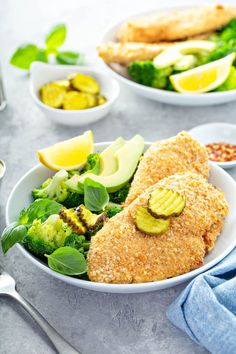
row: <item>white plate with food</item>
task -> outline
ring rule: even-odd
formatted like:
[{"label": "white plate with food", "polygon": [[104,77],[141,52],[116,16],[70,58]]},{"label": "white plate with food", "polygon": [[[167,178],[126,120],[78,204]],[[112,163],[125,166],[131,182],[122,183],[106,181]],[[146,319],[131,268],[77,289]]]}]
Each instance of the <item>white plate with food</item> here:
[{"label": "white plate with food", "polygon": [[236,39],[236,7],[224,5],[185,5],[165,8],[161,6],[154,10],[136,15],[131,18],[125,19],[107,29],[98,46],[98,53],[109,72],[131,89],[138,94],[157,101],[178,105],[210,105],[228,102],[236,99],[236,70],[233,64],[235,63],[234,47]]},{"label": "white plate with food", "polygon": [[[175,137],[154,143],[145,142],[139,134],[127,141],[120,137],[113,142],[93,144],[92,132],[87,132],[81,136],[38,151],[39,159],[43,164],[36,166],[23,176],[13,189],[7,202],[6,213],[7,226],[2,236],[2,248],[5,254],[17,241],[20,250],[28,260],[52,276],[72,285],[96,291],[116,293],[134,293],[147,292],[167,288],[189,280],[213,266],[225,257],[236,245],[234,230],[236,214],[236,183],[224,170],[214,164],[208,164],[207,150],[186,132],[181,132]],[[78,150],[81,156],[78,161]]]}]

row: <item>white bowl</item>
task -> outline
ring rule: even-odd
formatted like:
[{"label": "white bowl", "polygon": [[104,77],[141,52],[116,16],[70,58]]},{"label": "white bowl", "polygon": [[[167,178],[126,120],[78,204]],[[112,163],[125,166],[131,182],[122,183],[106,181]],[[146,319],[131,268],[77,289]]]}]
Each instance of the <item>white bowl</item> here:
[{"label": "white bowl", "polygon": [[[20,245],[17,246],[23,254],[32,262],[37,266],[52,276],[68,283],[79,287],[97,291],[113,293],[137,293],[153,291],[171,287],[184,282],[207,270],[216,264],[226,256],[236,245],[236,240],[234,227],[236,218],[236,183],[225,171],[216,165],[210,164],[210,182],[224,191],[227,200],[230,206],[230,211],[225,221],[224,228],[217,240],[216,245],[212,252],[205,257],[205,262],[203,266],[188,273],[168,279],[154,282],[135,284],[109,284],[92,282],[63,275],[52,270],[43,262],[38,259],[31,254]],[[41,165],[37,165],[25,174],[14,187],[9,197],[6,208],[6,221],[7,225],[17,220],[20,212],[23,208],[28,206],[32,202],[31,195],[31,191],[54,173],[54,172]],[[104,143],[96,144],[96,150],[99,152],[106,148],[110,143]],[[146,143],[145,148],[149,147],[151,143]]]},{"label": "white bowl", "polygon": [[[97,70],[88,67],[64,65],[52,65],[39,62],[36,62],[31,65],[30,72],[30,92],[34,101],[41,110],[46,114],[48,118],[57,123],[72,126],[82,126],[99,120],[106,116],[109,113],[119,94],[119,85],[116,80]],[[79,72],[93,76],[99,83],[101,87],[101,93],[107,98],[107,102],[105,104],[92,108],[81,110],[67,110],[51,108],[42,102],[39,97],[39,89],[45,84],[49,82],[66,78],[68,74],[76,73]]]},{"label": "white bowl", "polygon": [[[185,94],[164,90],[153,88],[139,84],[134,81],[130,78],[126,68],[118,64],[108,64],[102,61],[105,66],[112,75],[127,86],[134,92],[140,95],[157,101],[175,105],[194,106],[198,106],[215,105],[232,101],[236,100],[236,90],[227,91],[223,92],[214,92],[199,94]],[[169,11],[179,9],[177,10],[200,6],[205,6],[196,2],[195,3],[191,2],[191,5],[187,4],[178,6],[170,6],[160,5],[154,10],[146,12],[139,13],[124,19],[116,23],[107,29],[101,39],[100,43],[117,42],[117,37],[116,37],[118,30],[123,22],[125,22],[132,17],[150,15],[157,12],[169,10]]]},{"label": "white bowl", "polygon": [[[212,143],[217,143],[221,142],[225,143],[236,144],[236,125],[232,124],[224,123],[211,123],[207,124],[201,125],[195,127],[188,132],[201,143],[204,145]],[[211,163],[216,164],[225,169],[230,169],[236,166],[236,160],[225,162],[213,162]]]}]

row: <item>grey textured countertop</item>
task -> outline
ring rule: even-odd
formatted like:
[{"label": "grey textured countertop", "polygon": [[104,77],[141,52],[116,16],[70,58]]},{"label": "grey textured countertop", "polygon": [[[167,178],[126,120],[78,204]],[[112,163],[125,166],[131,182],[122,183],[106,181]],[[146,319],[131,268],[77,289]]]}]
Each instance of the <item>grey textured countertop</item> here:
[{"label": "grey textured countertop", "polygon": [[[2,63],[8,102],[8,108],[0,114],[0,157],[7,162],[7,172],[1,186],[0,211],[1,230],[4,226],[4,210],[7,198],[13,186],[22,175],[37,162],[36,149],[79,134],[84,130],[92,128],[97,142],[111,140],[120,135],[128,138],[137,133],[142,134],[146,140],[152,141],[171,136],[184,129],[189,129],[196,125],[208,122],[218,121],[235,122],[236,102],[215,107],[196,108],[173,107],[140,98],[122,86],[120,96],[111,114],[102,121],[82,129],[68,128],[52,124],[36,107],[29,96],[27,76],[20,73],[8,65],[8,59],[14,48],[26,41],[41,41],[43,33],[52,25],[65,20],[68,24],[68,47],[76,50],[83,42],[90,48],[94,48],[104,27],[121,16],[140,11],[146,8],[155,8],[156,1],[136,1],[133,9],[134,2],[109,0],[67,0],[36,1],[24,0],[1,1],[0,42],[0,59]],[[15,247],[4,257],[0,253],[0,263],[16,278],[18,291],[37,308],[58,331],[85,354],[159,354],[176,353],[187,354],[191,353],[202,354],[206,352],[168,322],[165,315],[167,306],[179,293],[186,284],[169,289],[146,294],[128,295],[120,295],[90,292],[63,283],[50,277],[27,260]],[[0,298],[0,354],[39,354],[54,353],[52,348],[33,321],[12,301]],[[230,172],[236,177],[236,170]],[[171,1],[175,4],[180,2]]]}]

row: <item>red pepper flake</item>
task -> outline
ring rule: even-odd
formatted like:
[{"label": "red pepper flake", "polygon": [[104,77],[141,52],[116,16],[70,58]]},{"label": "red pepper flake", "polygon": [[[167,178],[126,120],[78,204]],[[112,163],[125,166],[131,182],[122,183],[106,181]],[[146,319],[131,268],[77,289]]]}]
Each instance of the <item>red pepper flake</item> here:
[{"label": "red pepper flake", "polygon": [[208,154],[210,160],[217,162],[224,162],[236,160],[236,145],[232,144],[224,143],[210,143],[212,144],[207,144],[206,146]]}]

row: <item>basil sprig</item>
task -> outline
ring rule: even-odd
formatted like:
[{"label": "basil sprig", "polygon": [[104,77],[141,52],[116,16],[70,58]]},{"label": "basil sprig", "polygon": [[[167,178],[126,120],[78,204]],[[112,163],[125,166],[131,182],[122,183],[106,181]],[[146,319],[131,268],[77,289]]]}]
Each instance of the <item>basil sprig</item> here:
[{"label": "basil sprig", "polygon": [[67,246],[63,247],[61,247],[55,250],[52,254],[48,255],[44,255],[47,257],[48,261],[48,266],[53,270],[62,274],[67,275],[79,275],[83,274],[87,272],[87,264],[84,255],[74,248]]},{"label": "basil sprig", "polygon": [[28,43],[21,46],[14,52],[10,59],[10,64],[20,69],[25,70],[29,70],[32,63],[36,61],[48,62],[48,55],[54,55],[55,59],[58,64],[66,64],[71,65],[82,64],[83,60],[82,56],[78,53],[73,51],[59,51],[58,48],[62,46],[66,39],[67,30],[65,24],[58,24],[52,28],[46,36],[45,41],[45,47],[43,48],[38,47],[36,44]]}]

